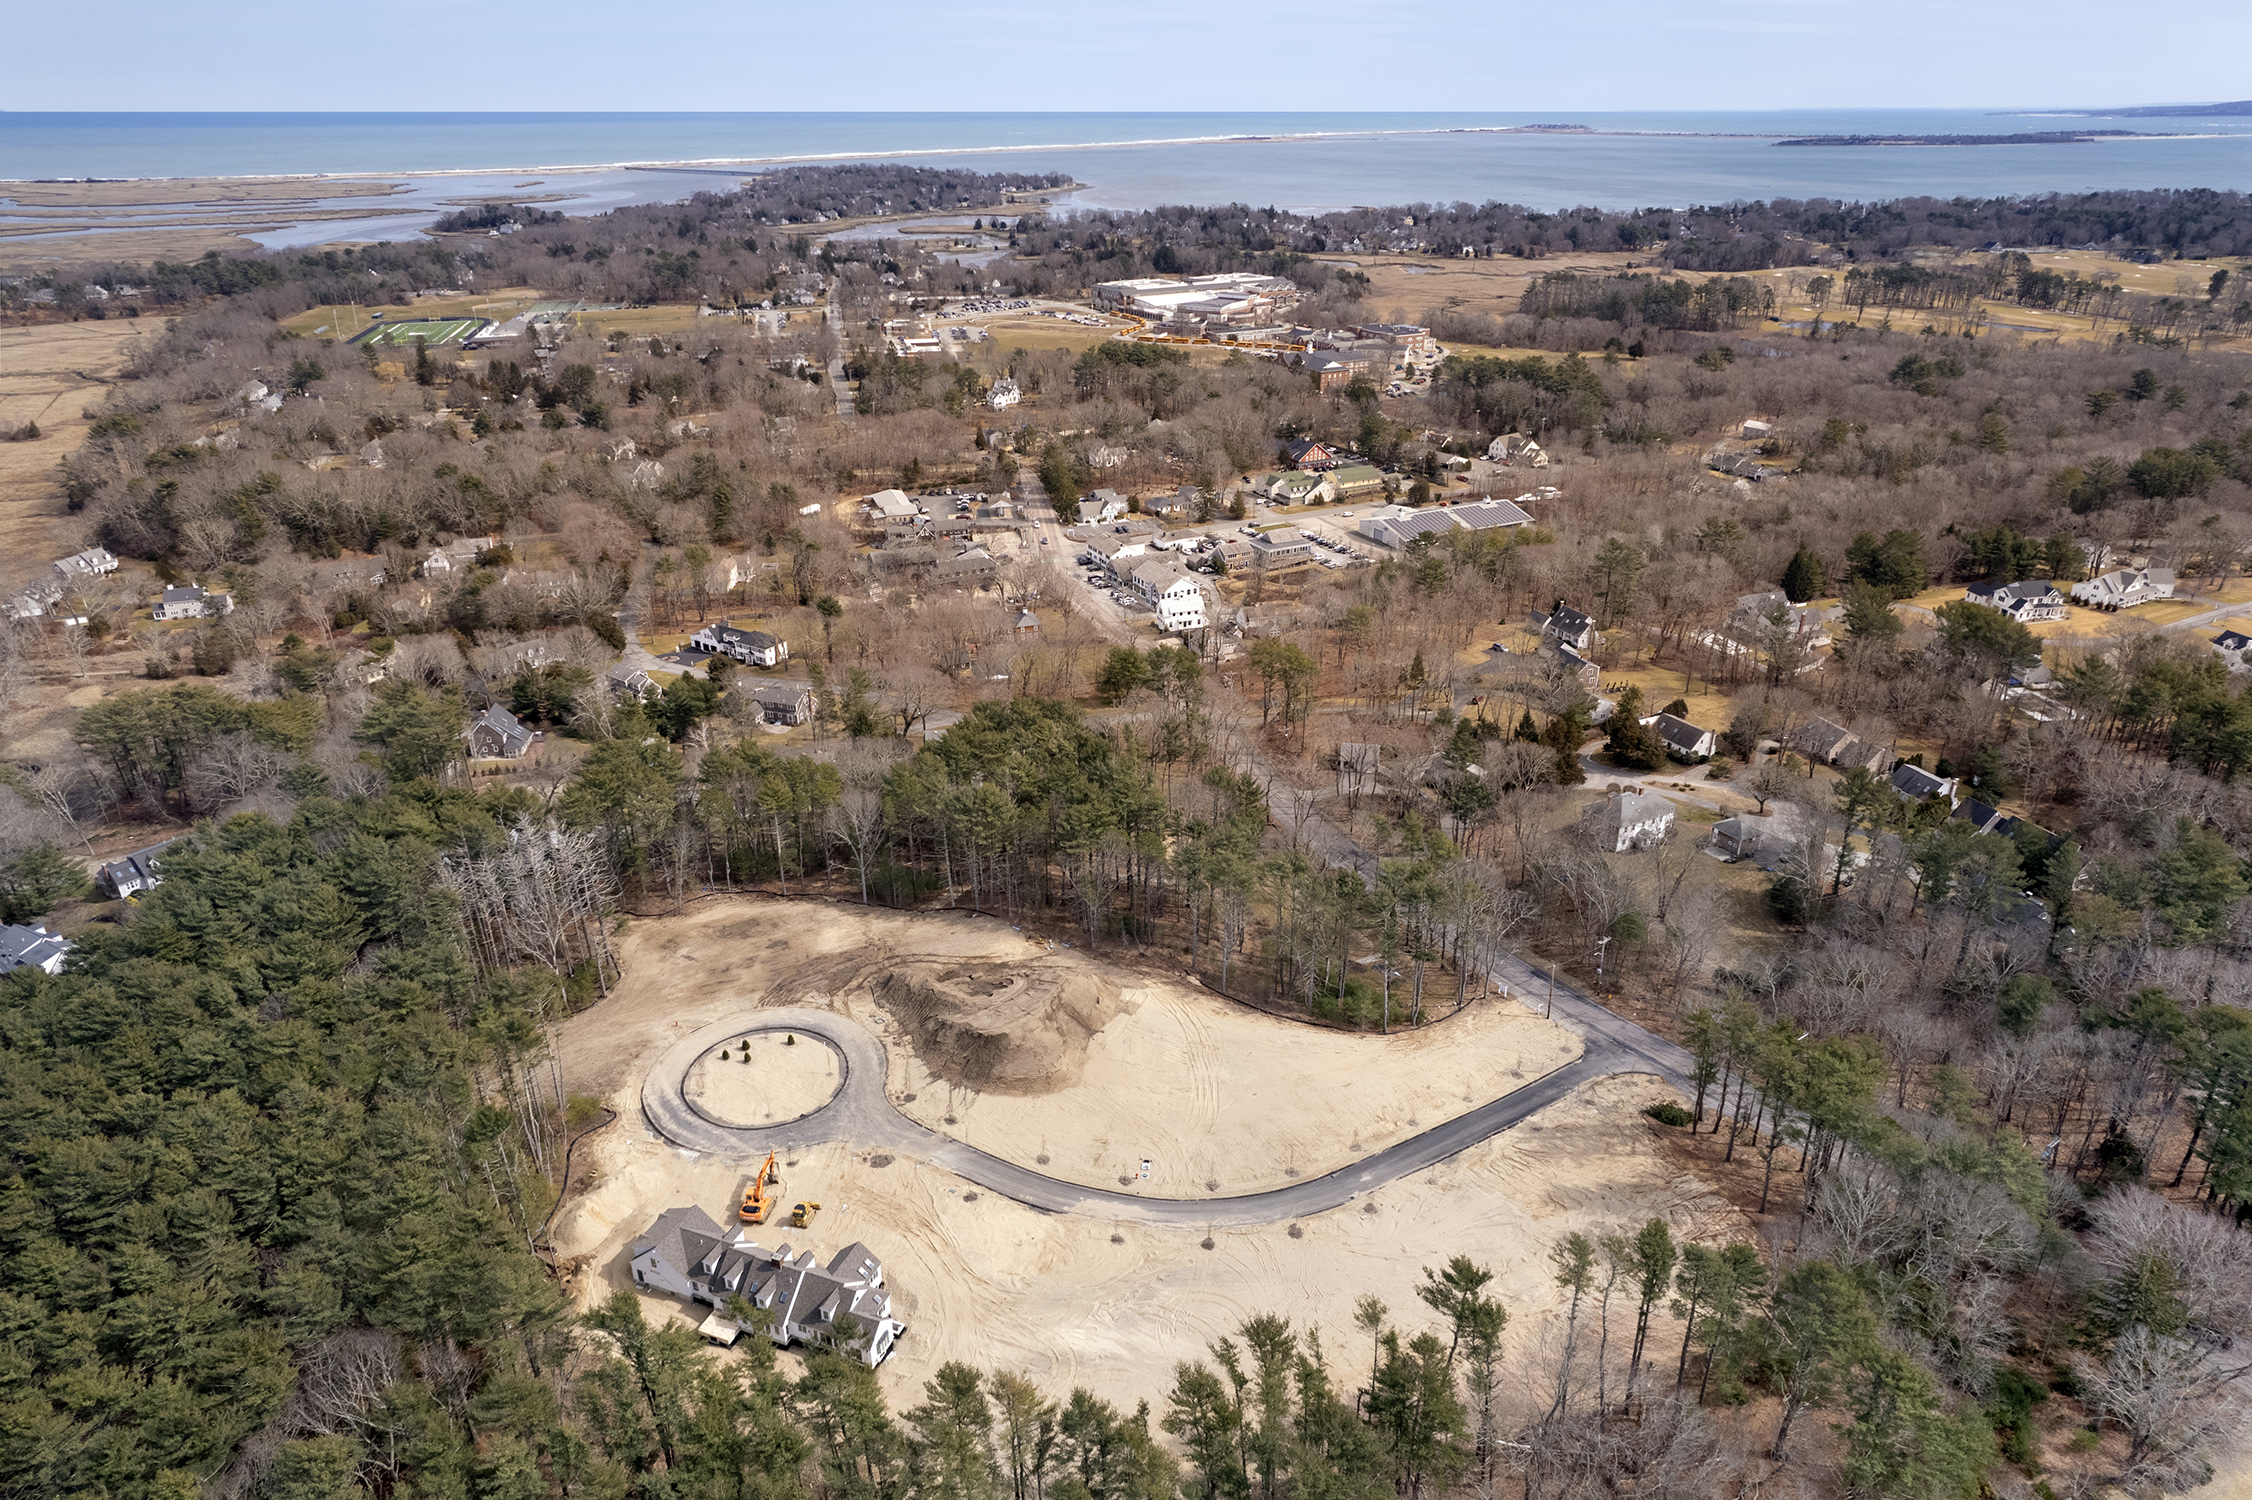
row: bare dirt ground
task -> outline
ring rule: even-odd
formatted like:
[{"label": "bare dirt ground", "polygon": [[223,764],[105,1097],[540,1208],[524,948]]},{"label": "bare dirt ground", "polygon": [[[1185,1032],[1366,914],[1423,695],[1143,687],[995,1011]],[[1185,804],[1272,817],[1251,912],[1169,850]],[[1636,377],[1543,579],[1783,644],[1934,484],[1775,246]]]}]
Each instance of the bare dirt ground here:
[{"label": "bare dirt ground", "polygon": [[827,1104],[843,1083],[837,1054],[825,1044],[802,1037],[792,1040],[782,1033],[759,1033],[739,1040],[739,1045],[704,1057],[690,1071],[684,1095],[705,1114],[732,1125],[762,1126],[796,1119]]},{"label": "bare dirt ground", "polygon": [[76,321],[0,328],[0,431],[36,422],[42,436],[32,441],[0,443],[0,589],[13,589],[45,570],[51,560],[82,547],[83,519],[68,515],[56,482],[56,465],[83,442],[89,422],[85,415],[126,364],[135,340],[162,335],[170,320],[150,317]]},{"label": "bare dirt ground", "polygon": [[[823,1004],[881,1030],[896,1057],[915,1051],[911,1090],[896,1060],[893,1090],[918,1117],[945,1106],[946,1083],[929,1069],[968,1073],[979,1058],[1014,1091],[956,1092],[957,1130],[982,1147],[1095,1182],[1128,1152],[1154,1157],[1151,1191],[1245,1191],[1369,1152],[1417,1119],[1426,1125],[1576,1052],[1577,1042],[1504,1001],[1487,1002],[1415,1036],[1347,1037],[1239,1010],[1159,976],[1037,944],[993,919],[740,900],[634,926],[623,944],[627,978],[613,996],[567,1024],[561,1046],[569,1088],[604,1094],[623,1117],[599,1137],[594,1184],[562,1209],[553,1233],[558,1254],[578,1260],[582,1303],[624,1284],[624,1251],[658,1211],[692,1201],[722,1219],[754,1164],[682,1151],[652,1136],[636,1107],[642,1067],[685,1029],[763,1004]],[[813,1230],[769,1234],[823,1254],[862,1238],[881,1256],[908,1334],[882,1375],[894,1398],[911,1398],[944,1360],[1025,1370],[1058,1395],[1079,1383],[1114,1401],[1161,1400],[1174,1366],[1255,1312],[1275,1310],[1320,1330],[1343,1379],[1365,1355],[1351,1322],[1354,1297],[1372,1291],[1412,1330],[1432,1321],[1413,1295],[1419,1268],[1464,1252],[1493,1267],[1512,1314],[1511,1346],[1526,1352],[1551,1331],[1556,1300],[1546,1251],[1566,1231],[1610,1232],[1660,1215],[1681,1235],[1717,1243],[1743,1234],[1742,1217],[1719,1196],[1660,1156],[1640,1107],[1667,1091],[1646,1077],[1597,1082],[1516,1130],[1338,1209],[1300,1221],[1212,1234],[1035,1212],[912,1159],[871,1156],[845,1143],[806,1149],[785,1164],[781,1194],[826,1204]],[[925,1005],[901,1021],[877,1003],[871,977],[900,965],[1000,978],[991,992],[1016,1008],[1006,1032],[980,1031],[974,1007]],[[1023,970],[1078,990],[1060,1007],[1029,1004]],[[1027,1092],[1044,1055],[1061,1081],[1047,1093]],[[653,1317],[686,1309],[650,1298]]]}]

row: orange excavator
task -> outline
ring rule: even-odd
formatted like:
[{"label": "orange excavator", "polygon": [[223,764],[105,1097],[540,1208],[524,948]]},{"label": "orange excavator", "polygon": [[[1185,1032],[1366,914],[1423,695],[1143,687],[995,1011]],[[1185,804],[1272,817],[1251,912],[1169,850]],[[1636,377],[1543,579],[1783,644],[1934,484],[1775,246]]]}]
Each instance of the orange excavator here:
[{"label": "orange excavator", "polygon": [[765,1223],[776,1204],[777,1194],[769,1190],[779,1185],[780,1177],[774,1151],[770,1152],[764,1163],[745,1190],[739,1209],[739,1219],[754,1226]]}]

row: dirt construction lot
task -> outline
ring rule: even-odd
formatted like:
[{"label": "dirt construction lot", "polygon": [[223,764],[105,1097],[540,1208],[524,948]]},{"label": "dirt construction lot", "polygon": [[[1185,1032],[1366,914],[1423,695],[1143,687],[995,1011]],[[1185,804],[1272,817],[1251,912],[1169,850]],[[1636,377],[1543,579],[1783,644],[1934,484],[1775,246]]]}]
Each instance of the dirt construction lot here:
[{"label": "dirt construction lot", "polygon": [[[1114,1184],[1124,1162],[1152,1159],[1151,1193],[1244,1193],[1358,1158],[1577,1055],[1579,1040],[1507,1001],[1486,1001],[1418,1033],[1389,1038],[1342,1036],[1244,1011],[1164,976],[1035,943],[996,920],[750,899],[635,925],[623,944],[627,977],[615,994],[566,1026],[561,1049],[569,1088],[606,1097],[622,1118],[597,1137],[596,1181],[562,1210],[552,1235],[559,1254],[580,1260],[582,1302],[623,1283],[630,1241],[663,1208],[695,1202],[723,1221],[754,1163],[683,1151],[651,1135],[637,1107],[643,1068],[684,1031],[766,1005],[822,1005],[878,1030],[892,1052],[890,1096],[924,1123],[1068,1180]],[[1520,1351],[1548,1333],[1555,1301],[1546,1250],[1565,1231],[1607,1232],[1663,1215],[1679,1234],[1716,1243],[1745,1231],[1720,1196],[1661,1160],[1640,1107],[1666,1092],[1654,1079],[1603,1079],[1516,1129],[1443,1163],[1304,1221],[1205,1232],[1038,1212],[907,1157],[874,1156],[847,1142],[803,1150],[785,1164],[780,1195],[825,1203],[813,1230],[768,1234],[824,1256],[858,1238],[880,1254],[907,1334],[882,1375],[895,1399],[912,1399],[944,1360],[1026,1371],[1059,1396],[1078,1383],[1112,1400],[1161,1399],[1173,1367],[1253,1313],[1278,1309],[1322,1336],[1349,1369],[1354,1297],[1373,1291],[1408,1329],[1430,1321],[1412,1294],[1420,1268],[1464,1252],[1494,1267]],[[652,1317],[687,1311],[663,1298],[648,1300]]]}]

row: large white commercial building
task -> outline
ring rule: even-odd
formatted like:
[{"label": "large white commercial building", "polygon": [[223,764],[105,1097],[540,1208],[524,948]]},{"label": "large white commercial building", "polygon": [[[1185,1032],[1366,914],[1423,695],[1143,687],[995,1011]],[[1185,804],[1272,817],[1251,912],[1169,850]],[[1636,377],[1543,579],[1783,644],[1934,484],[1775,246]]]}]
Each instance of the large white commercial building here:
[{"label": "large white commercial building", "polygon": [[1251,273],[1221,273],[1180,279],[1149,277],[1100,283],[1092,291],[1095,306],[1166,320],[1203,323],[1244,324],[1256,322],[1296,302],[1300,289],[1287,279]]}]

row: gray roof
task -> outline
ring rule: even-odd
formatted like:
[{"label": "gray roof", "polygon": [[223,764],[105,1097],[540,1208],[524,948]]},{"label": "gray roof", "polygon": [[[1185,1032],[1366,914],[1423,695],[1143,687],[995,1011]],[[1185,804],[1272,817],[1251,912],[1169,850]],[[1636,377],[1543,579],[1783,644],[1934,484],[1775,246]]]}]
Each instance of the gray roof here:
[{"label": "gray roof", "polygon": [[798,705],[811,693],[810,683],[794,681],[761,682],[752,687],[750,695],[756,702],[784,705]]},{"label": "gray roof", "polygon": [[857,1334],[843,1345],[864,1359],[877,1321],[888,1316],[889,1297],[882,1289],[882,1263],[864,1243],[854,1242],[837,1251],[823,1268],[810,1250],[796,1255],[787,1243],[770,1251],[751,1241],[730,1238],[697,1206],[666,1210],[633,1245],[628,1255],[636,1261],[652,1250],[716,1305],[737,1294],[756,1308],[773,1313],[776,1329],[802,1336],[826,1337],[848,1317],[859,1324]]},{"label": "gray roof", "polygon": [[1479,501],[1456,506],[1444,513],[1465,529],[1478,530],[1529,524],[1533,517],[1512,501],[1498,497],[1488,497]]},{"label": "gray roof", "polygon": [[752,650],[763,651],[776,649],[780,644],[779,639],[770,633],[757,630],[743,630],[723,621],[703,627],[714,639],[724,642],[736,642]]},{"label": "gray roof", "polygon": [[162,597],[164,603],[168,605],[172,604],[198,602],[208,597],[203,587],[190,585],[169,587],[164,590]]},{"label": "gray roof", "polygon": [[168,839],[129,854],[118,860],[103,863],[97,874],[97,879],[111,890],[122,894],[130,887],[146,888],[160,883],[156,855],[178,839]]},{"label": "gray roof", "polygon": [[67,939],[37,927],[0,924],[0,974],[21,966],[44,967],[59,955],[67,953],[75,946]]},{"label": "gray roof", "polygon": [[529,745],[535,736],[533,731],[522,723],[515,715],[497,703],[490,705],[472,721],[471,730],[481,727],[493,729],[502,736],[505,745]]},{"label": "gray roof", "polygon": [[1947,790],[1951,783],[1918,766],[1903,763],[1895,768],[1890,778],[1891,783],[1899,792],[1918,798],[1926,798]]},{"label": "gray roof", "polygon": [[1671,748],[1686,754],[1702,753],[1700,748],[1712,733],[1670,713],[1661,713],[1655,717],[1650,726],[1661,740]]},{"label": "gray roof", "polygon": [[1676,810],[1671,802],[1662,797],[1639,791],[1628,791],[1615,796],[1608,796],[1589,806],[1582,819],[1600,827],[1614,830],[1672,816]]}]

